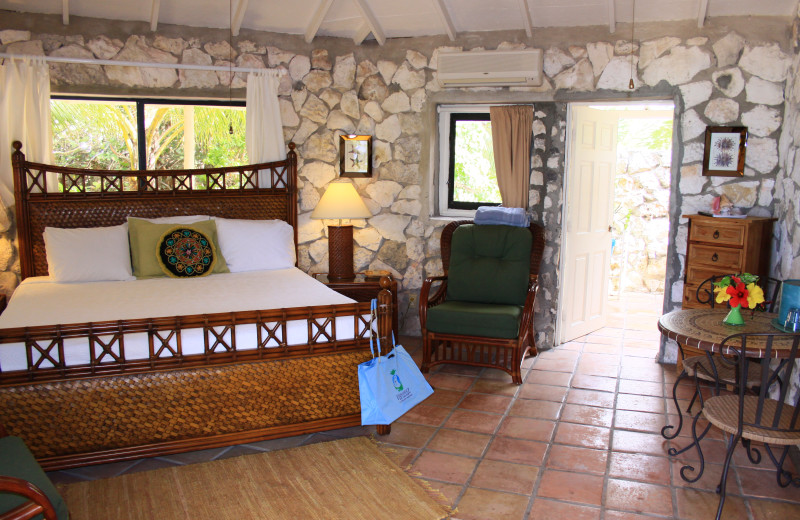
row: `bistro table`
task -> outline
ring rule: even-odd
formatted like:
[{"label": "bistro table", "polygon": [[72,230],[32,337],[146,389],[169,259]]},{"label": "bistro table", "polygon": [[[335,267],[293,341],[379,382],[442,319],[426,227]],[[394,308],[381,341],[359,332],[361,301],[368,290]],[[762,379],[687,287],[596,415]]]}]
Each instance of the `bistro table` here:
[{"label": "bistro table", "polygon": [[[724,339],[732,335],[746,333],[781,334],[771,323],[773,319],[777,318],[777,314],[763,312],[743,310],[744,325],[735,326],[724,324],[723,320],[728,311],[708,308],[702,309],[677,310],[661,316],[658,322],[658,328],[663,335],[678,342],[679,346],[686,345],[709,352],[730,355],[736,355],[741,344],[734,338],[721,346]],[[747,343],[747,357],[760,358],[765,356],[766,337],[751,337]],[[786,340],[778,338],[773,341],[771,357],[779,358],[788,357],[792,344],[791,336],[787,334]]]},{"label": "bistro table", "polygon": [[[665,336],[676,341],[681,349],[686,345],[702,350],[709,361],[709,365],[714,364],[712,357],[719,355],[737,357],[741,349],[741,339],[734,336],[740,334],[748,334],[745,355],[749,358],[764,358],[779,359],[790,357],[795,334],[781,332],[771,324],[778,314],[762,312],[743,311],[744,324],[736,326],[722,323],[728,310],[706,308],[698,309],[677,310],[661,316],[658,322],[658,329]],[[694,471],[694,467],[690,465],[683,466],[680,471],[681,477],[688,482],[696,482],[703,474],[704,460],[700,444],[712,424],[708,423],[701,434],[697,436],[696,427],[698,418],[702,414],[703,398],[697,385],[696,392],[689,405],[686,413],[690,413],[695,399],[700,396],[700,410],[695,414],[692,429],[693,442],[679,450],[672,446],[668,451],[671,456],[677,455],[695,446],[698,452],[700,468],[694,477],[688,476],[688,471]],[[667,440],[676,438],[681,429],[683,422],[682,412],[678,404],[676,392],[679,383],[687,374],[685,364],[684,369],[675,382],[673,388],[673,399],[677,409],[679,422],[674,433],[666,433],[676,426],[666,425],[660,432]],[[719,393],[721,383],[729,384],[728,380],[722,381],[717,380],[713,389],[715,394]],[[751,456],[749,441],[745,445],[751,462],[758,463]],[[771,351],[767,353],[767,340],[770,336],[772,340]],[[738,375],[731,378],[738,381]],[[761,336],[749,334],[765,334]],[[785,363],[784,359],[779,364]]]}]

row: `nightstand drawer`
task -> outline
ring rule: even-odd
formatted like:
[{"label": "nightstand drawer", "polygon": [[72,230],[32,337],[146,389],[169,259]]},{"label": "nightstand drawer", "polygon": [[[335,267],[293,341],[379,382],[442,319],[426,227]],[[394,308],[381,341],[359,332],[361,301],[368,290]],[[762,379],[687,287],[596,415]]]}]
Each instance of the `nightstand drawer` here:
[{"label": "nightstand drawer", "polygon": [[721,222],[719,224],[715,223],[697,222],[691,226],[689,240],[730,246],[742,247],[744,245],[745,229],[742,225],[732,225]]},{"label": "nightstand drawer", "polygon": [[727,271],[733,273],[738,272],[742,265],[743,261],[743,254],[742,250],[722,247],[706,246],[694,244],[690,244],[688,248],[687,263],[707,267],[711,267],[715,270]]}]

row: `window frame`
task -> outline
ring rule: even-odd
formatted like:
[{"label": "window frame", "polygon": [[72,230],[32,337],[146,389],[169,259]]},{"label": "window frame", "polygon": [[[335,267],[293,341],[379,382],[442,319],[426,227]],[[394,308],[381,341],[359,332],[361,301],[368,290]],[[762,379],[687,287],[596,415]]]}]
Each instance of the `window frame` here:
[{"label": "window frame", "polygon": [[454,160],[455,123],[460,120],[489,120],[490,107],[497,104],[439,104],[437,108],[438,123],[439,165],[435,186],[438,204],[437,211],[438,216],[449,217],[474,217],[477,208],[481,206],[499,206],[500,203],[466,202],[453,201],[454,169]]},{"label": "window frame", "polygon": [[89,101],[134,103],[136,107],[137,123],[137,142],[138,170],[147,171],[147,145],[145,137],[145,105],[183,105],[223,107],[246,107],[246,101],[236,100],[194,99],[180,98],[176,99],[166,98],[152,98],[105,96],[90,96],[74,95],[52,94],[49,99],[54,100]]}]

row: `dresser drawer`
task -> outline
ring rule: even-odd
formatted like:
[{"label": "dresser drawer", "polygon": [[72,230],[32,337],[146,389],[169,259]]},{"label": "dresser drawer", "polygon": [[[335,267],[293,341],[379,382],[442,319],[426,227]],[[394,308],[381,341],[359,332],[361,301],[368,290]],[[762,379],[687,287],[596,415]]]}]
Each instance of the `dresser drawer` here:
[{"label": "dresser drawer", "polygon": [[737,273],[727,269],[715,269],[700,265],[689,264],[686,269],[685,284],[690,285],[699,285],[704,281],[714,276],[720,277],[723,276]]},{"label": "dresser drawer", "polygon": [[722,222],[718,223],[702,222],[693,222],[691,226],[689,239],[690,241],[705,242],[711,244],[717,244],[740,247],[744,246],[745,232],[745,227],[740,225]]},{"label": "dresser drawer", "polygon": [[[698,285],[688,285],[684,285],[682,308],[687,309],[707,307],[710,305],[710,300],[707,302],[702,304],[697,301],[697,293]],[[704,292],[701,293],[701,297],[705,302],[710,296]],[[713,289],[710,297],[713,298]],[[707,286],[703,289],[709,288]]]},{"label": "dresser drawer", "polygon": [[687,258],[687,264],[712,268],[723,272],[736,273],[740,271],[743,261],[743,250],[722,247],[708,246],[696,244],[689,244]]}]

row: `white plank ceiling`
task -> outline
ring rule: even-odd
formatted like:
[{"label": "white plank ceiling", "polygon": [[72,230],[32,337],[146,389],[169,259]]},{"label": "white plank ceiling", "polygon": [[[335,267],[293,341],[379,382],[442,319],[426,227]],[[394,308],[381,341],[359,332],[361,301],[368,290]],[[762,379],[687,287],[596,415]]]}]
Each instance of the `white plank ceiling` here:
[{"label": "white plank ceiling", "polygon": [[[633,8],[632,0],[290,0],[0,0],[0,10],[60,15],[64,24],[69,24],[72,16],[91,17],[111,20],[147,22],[155,32],[160,24],[172,24],[214,28],[231,28],[236,36],[241,28],[303,35],[308,42],[318,35],[345,37],[359,43],[368,38],[383,44],[386,38],[432,35],[447,35],[451,40],[464,31],[524,30],[531,34],[540,27],[568,27],[598,25],[608,26],[610,32],[616,32],[616,24],[630,22]],[[714,17],[729,16],[793,16],[799,0],[635,0],[636,22],[691,20],[701,26]]]}]

